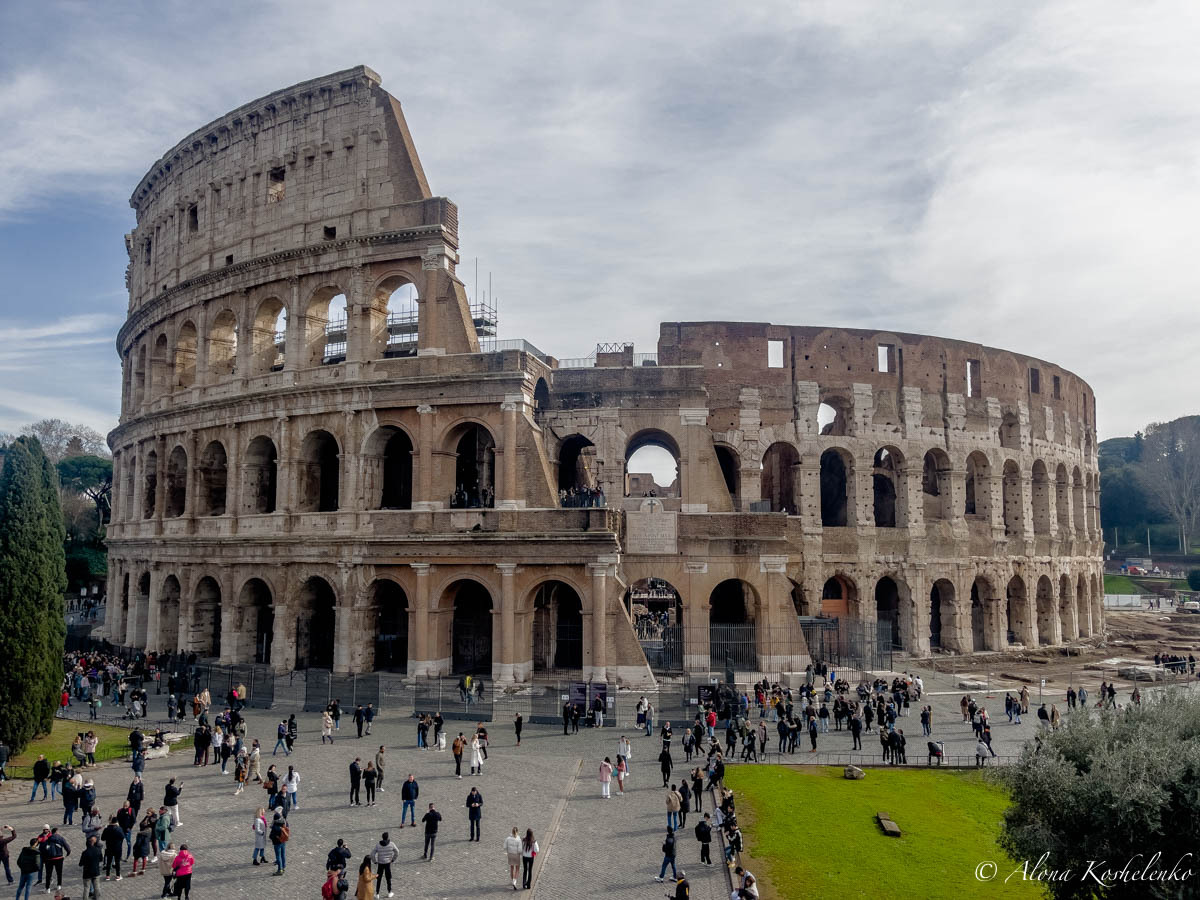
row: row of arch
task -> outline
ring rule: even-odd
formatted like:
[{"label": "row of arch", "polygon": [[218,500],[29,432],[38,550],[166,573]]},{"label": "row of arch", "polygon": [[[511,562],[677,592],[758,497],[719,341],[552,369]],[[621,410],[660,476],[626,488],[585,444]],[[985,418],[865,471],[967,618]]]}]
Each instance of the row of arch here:
[{"label": "row of arch", "polygon": [[[254,376],[281,370],[286,366],[288,340],[298,341],[300,348],[293,356],[298,367],[314,367],[344,361],[354,323],[347,313],[347,294],[334,283],[316,288],[298,310],[290,312],[287,301],[275,294],[260,300],[245,322],[231,304],[214,304],[203,334],[195,318],[185,319],[171,335],[161,331],[151,342],[148,338],[126,354],[124,394],[126,411],[137,411],[153,400],[199,383],[215,383],[234,374]],[[381,280],[373,290],[367,314],[369,359],[415,355],[418,333],[418,293],[409,275],[395,274]]]}]

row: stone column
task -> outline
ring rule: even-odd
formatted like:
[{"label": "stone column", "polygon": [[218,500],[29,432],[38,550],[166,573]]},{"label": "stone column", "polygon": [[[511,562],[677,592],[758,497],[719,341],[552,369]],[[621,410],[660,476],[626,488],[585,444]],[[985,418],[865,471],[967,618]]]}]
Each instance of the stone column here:
[{"label": "stone column", "polygon": [[290,420],[288,416],[279,416],[277,421],[276,447],[277,451],[276,504],[276,511],[282,513],[290,513],[292,509],[294,488],[293,481],[294,466],[291,457]]},{"label": "stone column", "polygon": [[442,340],[439,318],[438,299],[440,289],[442,265],[442,256],[440,246],[426,247],[426,253],[422,255],[423,285],[418,294],[418,329],[419,341],[417,356],[438,355],[445,355],[445,350]]},{"label": "stone column", "polygon": [[493,677],[497,683],[510,683],[516,680],[515,616],[516,599],[514,578],[516,563],[497,563],[496,567],[501,576],[501,634],[499,662],[493,665]]},{"label": "stone column", "polygon": [[497,496],[496,507],[502,509],[515,509],[525,506],[518,481],[517,450],[517,420],[524,403],[523,394],[507,395],[501,406],[503,416],[502,481]]},{"label": "stone column", "polygon": [[145,462],[141,443],[136,443],[131,447],[134,459],[134,465],[132,499],[132,508],[129,522],[139,522],[143,519],[145,479],[144,474]]},{"label": "stone column", "polygon": [[161,435],[156,440],[156,473],[154,523],[154,534],[160,535],[162,530],[165,500],[166,480],[165,476],[166,468],[166,437]]},{"label": "stone column", "polygon": [[290,299],[287,306],[287,314],[285,335],[284,366],[284,371],[294,371],[301,367],[304,351],[304,318],[300,309],[299,277],[293,275],[288,278],[289,291]]},{"label": "stone column", "polygon": [[359,503],[358,494],[360,454],[357,452],[360,444],[358,423],[360,418],[356,410],[345,410],[344,415],[344,431],[339,461],[340,477],[338,510],[358,510],[363,508]]},{"label": "stone column", "polygon": [[194,531],[197,504],[196,500],[198,464],[198,439],[194,431],[190,430],[186,432],[184,441],[187,454],[187,468],[185,486],[185,501],[183,515],[188,521],[188,532]]},{"label": "stone column", "polygon": [[110,570],[107,582],[107,598],[103,631],[111,642],[118,645],[122,643],[124,625],[121,601],[121,592],[123,585],[123,565],[122,561],[114,559],[110,561]]},{"label": "stone column", "polygon": [[238,516],[242,513],[241,504],[241,496],[244,476],[242,470],[240,440],[241,434],[237,422],[229,424],[227,444],[226,479],[226,515],[231,517],[230,529],[232,534],[237,532]]},{"label": "stone column", "polygon": [[681,511],[685,513],[703,513],[708,511],[707,501],[701,502],[699,478],[699,456],[698,437],[700,428],[707,430],[708,410],[703,408],[679,408],[680,422],[684,430],[684,446],[680,447],[679,473],[681,499]]},{"label": "stone column", "polygon": [[706,673],[711,671],[708,598],[697,592],[697,581],[702,583],[708,571],[707,561],[688,560],[683,564],[687,576],[686,593],[681,599],[683,610],[683,658],[684,668],[686,672]]},{"label": "stone column", "polygon": [[225,587],[231,579],[225,579],[222,584],[222,599],[220,611],[221,650],[218,663],[225,665],[233,664],[239,662],[241,611],[238,607],[238,598],[226,593]]},{"label": "stone column", "polygon": [[426,403],[415,407],[419,417],[417,457],[417,494],[412,505],[415,510],[429,510],[441,508],[444,504],[434,499],[433,476],[434,408]]},{"label": "stone column", "polygon": [[409,659],[409,676],[427,676],[432,673],[432,661],[430,657],[429,627],[430,623],[430,586],[429,575],[431,567],[429,563],[414,563],[410,564],[417,577],[417,585],[413,613],[413,622],[415,659]]},{"label": "stone column", "polygon": [[124,511],[121,492],[124,486],[123,470],[124,460],[124,451],[115,449],[112,456],[112,476],[110,496],[110,525],[121,522]]},{"label": "stone column", "polygon": [[163,577],[157,563],[151,567],[149,589],[149,598],[146,622],[146,629],[145,650],[159,650],[159,625],[161,598],[161,584]]},{"label": "stone column", "polygon": [[175,645],[180,652],[186,653],[190,651],[190,636],[192,627],[193,609],[193,598],[188,594],[195,589],[189,578],[187,584],[181,583],[181,590],[179,602],[179,612]]},{"label": "stone column", "polygon": [[588,565],[592,578],[592,667],[589,680],[603,682],[607,680],[607,578],[609,563],[592,563]]}]

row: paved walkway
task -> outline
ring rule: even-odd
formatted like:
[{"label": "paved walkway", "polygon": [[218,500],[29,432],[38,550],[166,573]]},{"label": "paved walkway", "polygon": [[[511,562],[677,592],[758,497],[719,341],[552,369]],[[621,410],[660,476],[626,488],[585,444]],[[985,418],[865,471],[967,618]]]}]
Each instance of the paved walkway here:
[{"label": "paved walkway", "polygon": [[[449,898],[512,894],[502,842],[513,826],[533,829],[541,844],[533,895],[541,900],[600,897],[662,898],[665,888],[651,880],[658,872],[667,817],[656,763],[659,740],[629,733],[635,744],[635,777],[627,797],[601,800],[595,770],[604,755],[614,756],[619,731],[609,728],[565,737],[552,726],[527,726],[521,748],[516,747],[511,725],[504,721],[489,724],[491,748],[483,777],[455,779],[451,753],[416,750],[413,720],[385,715],[376,721],[372,735],[358,739],[346,718],[334,745],[320,745],[318,716],[299,713],[300,739],[291,758],[269,756],[279,711],[248,710],[248,737],[257,736],[268,750],[262,764],[295,765],[301,774],[300,809],[292,813],[287,875],[272,878],[273,866],[250,866],[252,813],[266,801],[260,786],[250,785],[236,797],[232,775],[222,777],[217,766],[193,768],[191,750],[178,751],[165,760],[151,760],[145,773],[147,804],[159,804],[167,777],[182,780],[181,825],[174,834],[176,845],[185,841],[198,860],[193,884],[199,897],[320,897],[326,854],[340,836],[353,851],[354,869],[386,829],[402,851],[393,869],[397,897]],[[46,824],[60,825],[63,811],[59,801],[29,803],[20,781],[0,794],[0,821],[16,827],[14,850]],[[399,828],[400,782],[412,771],[420,784],[419,816],[430,801],[444,814],[435,862],[421,860],[421,828]],[[348,806],[348,766],[357,754],[370,759],[381,743],[388,747],[387,779],[377,807]],[[722,867],[701,868],[691,818],[680,841],[680,857],[699,900],[725,896]],[[106,818],[120,806],[132,776],[128,766],[117,762],[93,769],[100,811]],[[100,884],[103,898],[157,897],[162,883],[152,865],[150,875]],[[472,784],[477,785],[485,798],[482,842],[470,843],[464,801]],[[78,859],[83,843],[78,824],[61,828],[74,852],[64,868],[69,897],[81,896]],[[447,722],[451,735],[472,723]]]}]

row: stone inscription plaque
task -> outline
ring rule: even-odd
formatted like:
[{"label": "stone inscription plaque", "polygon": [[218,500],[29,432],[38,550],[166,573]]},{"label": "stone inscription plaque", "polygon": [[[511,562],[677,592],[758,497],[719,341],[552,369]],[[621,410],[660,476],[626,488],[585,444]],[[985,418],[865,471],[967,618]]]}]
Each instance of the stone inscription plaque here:
[{"label": "stone inscription plaque", "polygon": [[677,513],[666,511],[660,501],[650,498],[643,502],[639,511],[626,513],[626,542],[625,553],[639,555],[677,555]]}]

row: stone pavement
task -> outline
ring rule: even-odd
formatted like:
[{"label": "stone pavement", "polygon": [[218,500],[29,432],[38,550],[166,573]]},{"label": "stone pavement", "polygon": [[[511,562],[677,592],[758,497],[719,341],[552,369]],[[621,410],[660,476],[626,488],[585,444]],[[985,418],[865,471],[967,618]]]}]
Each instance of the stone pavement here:
[{"label": "stone pavement", "polygon": [[[318,715],[299,712],[300,736],[292,757],[269,755],[281,710],[248,710],[248,734],[264,744],[263,771],[273,761],[284,773],[289,762],[301,772],[300,809],[292,813],[287,875],[272,878],[273,866],[250,866],[252,813],[266,801],[260,786],[250,784],[236,797],[232,775],[221,776],[218,767],[194,768],[190,749],[147,764],[147,803],[161,803],[163,785],[172,774],[183,783],[180,825],[172,839],[187,843],[197,859],[194,881],[195,896],[281,898],[320,897],[326,854],[340,836],[353,851],[354,870],[386,829],[402,852],[393,868],[396,896],[438,898],[512,894],[502,842],[512,827],[532,828],[541,844],[533,896],[549,899],[601,897],[662,898],[665,888],[651,880],[658,871],[667,816],[657,768],[658,739],[630,734],[635,743],[635,779],[626,798],[601,801],[595,772],[604,755],[614,756],[619,731],[611,728],[564,737],[555,726],[526,725],[522,746],[516,749],[511,724],[498,709],[498,722],[488,723],[492,746],[483,777],[454,779],[451,753],[417,750],[414,721],[387,714],[376,720],[372,736],[356,739],[354,726],[345,716],[334,745],[320,745]],[[62,807],[59,801],[30,802],[19,781],[0,793],[0,821],[17,829],[16,849],[45,823],[61,825]],[[400,784],[411,770],[420,784],[418,819],[430,801],[444,814],[435,862],[421,860],[421,828],[399,828]],[[348,806],[348,764],[359,754],[366,761],[382,743],[388,747],[387,781],[376,808]],[[690,820],[680,839],[680,856],[699,900],[726,896],[721,867],[701,868]],[[92,770],[101,814],[106,818],[122,804],[132,773],[124,763],[110,763]],[[100,884],[104,899],[157,897],[162,884],[153,865],[149,875]],[[69,897],[81,897],[78,858],[83,846],[79,824],[59,827],[74,851],[64,867]],[[470,844],[464,801],[472,783],[484,795],[483,842]],[[450,735],[474,723],[448,721]]]}]

